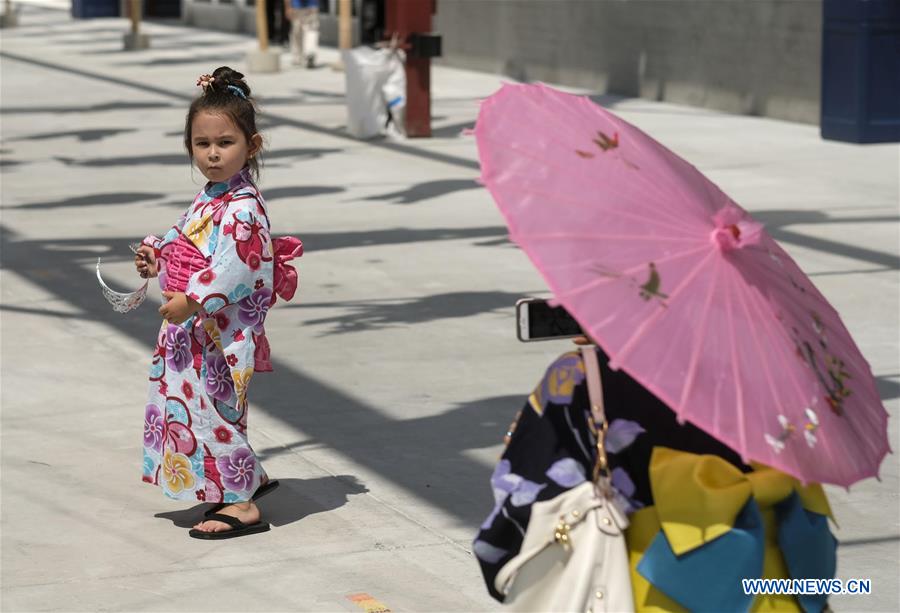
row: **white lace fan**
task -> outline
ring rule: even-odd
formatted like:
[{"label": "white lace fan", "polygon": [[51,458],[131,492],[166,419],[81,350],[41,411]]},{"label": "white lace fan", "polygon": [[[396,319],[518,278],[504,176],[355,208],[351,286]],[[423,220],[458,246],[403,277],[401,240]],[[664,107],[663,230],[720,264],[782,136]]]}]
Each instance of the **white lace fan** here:
[{"label": "white lace fan", "polygon": [[[113,290],[106,284],[101,275],[100,270],[100,258],[98,258],[96,269],[97,278],[104,296],[116,312],[125,313],[137,308],[145,300],[149,282],[149,277],[141,287],[134,291],[129,293],[124,293]],[[133,253],[137,253],[137,245],[128,245]]]}]

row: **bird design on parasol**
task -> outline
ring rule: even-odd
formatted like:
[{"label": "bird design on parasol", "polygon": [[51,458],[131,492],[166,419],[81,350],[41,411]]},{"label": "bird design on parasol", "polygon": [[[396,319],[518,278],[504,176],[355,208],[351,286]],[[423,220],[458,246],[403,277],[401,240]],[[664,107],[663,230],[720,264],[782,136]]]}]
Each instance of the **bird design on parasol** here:
[{"label": "bird design on parasol", "polygon": [[[600,130],[597,130],[596,135],[591,141],[599,147],[602,152],[606,153],[619,148],[620,145],[618,132],[614,132],[612,138]],[[580,157],[586,159],[591,159],[595,157],[594,153],[580,149],[575,149],[575,153]],[[620,155],[619,159],[629,167],[636,170],[638,166],[630,162]]]},{"label": "bird design on parasol", "polygon": [[660,291],[660,283],[661,281],[659,273],[654,262],[649,262],[649,278],[644,284],[640,286],[640,297],[647,301],[654,297],[656,297],[662,300],[669,297]]}]

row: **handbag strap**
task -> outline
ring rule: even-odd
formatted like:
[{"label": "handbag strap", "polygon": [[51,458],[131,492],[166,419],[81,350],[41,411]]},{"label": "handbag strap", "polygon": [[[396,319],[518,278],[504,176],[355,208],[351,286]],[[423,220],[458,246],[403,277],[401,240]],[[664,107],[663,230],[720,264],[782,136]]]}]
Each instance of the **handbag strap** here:
[{"label": "handbag strap", "polygon": [[597,455],[592,477],[595,484],[599,486],[608,498],[611,494],[610,474],[605,445],[605,441],[608,425],[605,414],[603,395],[602,380],[595,346],[591,345],[582,347],[581,351],[585,368],[588,392],[591,409],[590,414],[590,420],[593,432],[596,438],[596,447]]}]

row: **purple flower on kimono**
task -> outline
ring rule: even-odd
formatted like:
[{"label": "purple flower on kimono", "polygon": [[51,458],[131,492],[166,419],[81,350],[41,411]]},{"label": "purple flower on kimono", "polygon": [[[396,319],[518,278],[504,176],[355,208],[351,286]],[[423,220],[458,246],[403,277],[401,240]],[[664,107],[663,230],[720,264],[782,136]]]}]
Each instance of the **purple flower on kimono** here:
[{"label": "purple flower on kimono", "polygon": [[546,475],[556,483],[562,487],[569,488],[575,487],[586,480],[585,471],[584,467],[578,462],[572,458],[564,458],[556,461],[547,471]]},{"label": "purple flower on kimono", "polygon": [[636,487],[629,475],[624,469],[617,467],[611,472],[611,480],[614,491],[614,501],[623,513],[631,513],[644,506],[641,502],[632,498],[636,491]]},{"label": "purple flower on kimono", "polygon": [[617,453],[630,446],[637,436],[646,430],[636,422],[625,419],[614,419],[609,425],[605,441],[605,448],[608,453]]},{"label": "purple flower on kimono", "polygon": [[501,511],[503,505],[508,498],[514,506],[522,506],[533,503],[538,494],[546,485],[533,482],[511,472],[511,463],[505,459],[498,463],[491,478],[491,483],[495,499],[495,508],[482,524],[482,529],[488,529],[496,517]]},{"label": "purple flower on kimono", "polygon": [[495,500],[495,506],[491,513],[481,525],[481,529],[488,529],[500,511],[506,499],[522,479],[522,477],[511,473],[511,465],[509,460],[503,459],[497,464],[490,480]]},{"label": "purple flower on kimono", "polygon": [[478,558],[490,564],[495,564],[510,552],[508,550],[500,548],[481,540],[475,540],[473,544],[473,551]]},{"label": "purple flower on kimono", "polygon": [[161,452],[165,426],[162,412],[159,407],[153,404],[147,404],[145,410],[144,437],[144,447],[150,448],[157,452]]},{"label": "purple flower on kimono", "polygon": [[191,345],[189,337],[185,329],[179,326],[173,324],[169,324],[166,329],[166,364],[168,368],[176,372],[180,372],[184,370],[193,363],[191,352]]},{"label": "purple flower on kimono", "polygon": [[229,401],[233,392],[233,382],[229,367],[223,355],[210,353],[206,358],[206,365],[207,369],[206,378],[206,390],[209,395],[216,399],[223,401]]},{"label": "purple flower on kimono", "polygon": [[272,289],[264,287],[255,291],[250,295],[238,302],[239,311],[238,316],[240,321],[245,325],[254,326],[256,332],[260,332],[267,313],[271,305]]},{"label": "purple flower on kimono", "polygon": [[247,447],[242,447],[235,450],[228,456],[217,458],[216,465],[221,475],[223,484],[230,490],[239,491],[249,490],[254,480],[256,461],[252,452]]},{"label": "purple flower on kimono", "polygon": [[627,497],[632,496],[635,492],[636,488],[630,477],[624,469],[618,467],[613,469],[611,476],[612,486],[619,492]]},{"label": "purple flower on kimono", "polygon": [[497,464],[490,480],[495,498],[495,502],[502,502],[522,482],[523,478],[511,472],[511,464],[509,460],[503,459]]},{"label": "purple flower on kimono", "polygon": [[546,487],[546,484],[540,484],[524,479],[523,479],[517,488],[510,495],[510,501],[512,505],[518,507],[528,505],[535,501],[539,492]]}]

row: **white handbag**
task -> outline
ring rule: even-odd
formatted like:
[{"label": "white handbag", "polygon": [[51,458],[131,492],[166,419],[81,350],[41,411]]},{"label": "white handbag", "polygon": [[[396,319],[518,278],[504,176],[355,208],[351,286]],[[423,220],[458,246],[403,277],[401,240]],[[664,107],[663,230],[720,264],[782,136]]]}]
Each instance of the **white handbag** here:
[{"label": "white handbag", "polygon": [[504,607],[511,611],[570,612],[634,612],[629,562],[624,532],[628,525],[627,516],[612,502],[613,494],[604,445],[607,423],[603,406],[602,389],[596,352],[592,346],[582,349],[591,404],[591,417],[597,440],[597,459],[591,481],[587,481],[550,500],[534,503],[523,543],[519,553],[501,568],[495,579],[495,588],[505,595]]}]

